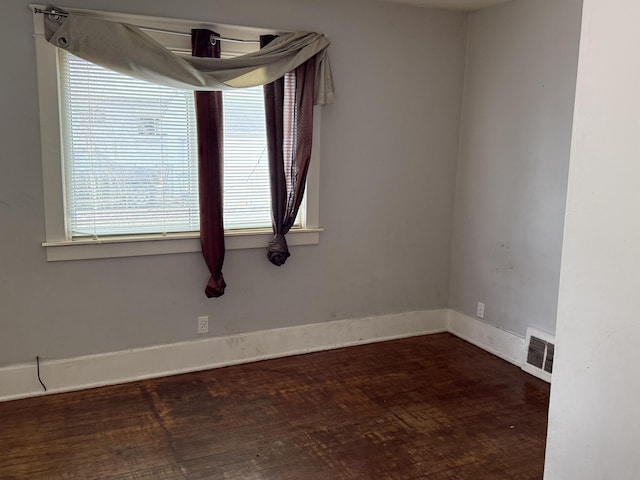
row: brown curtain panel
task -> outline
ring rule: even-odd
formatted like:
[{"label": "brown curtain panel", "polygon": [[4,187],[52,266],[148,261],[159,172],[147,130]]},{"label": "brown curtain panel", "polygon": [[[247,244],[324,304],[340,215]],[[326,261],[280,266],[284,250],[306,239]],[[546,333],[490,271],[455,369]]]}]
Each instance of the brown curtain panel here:
[{"label": "brown curtain panel", "polygon": [[[264,86],[266,123],[269,162],[273,228],[274,236],[270,242],[267,254],[269,261],[276,266],[282,266],[290,255],[285,235],[294,224],[303,196],[311,153],[313,122],[314,85],[316,61],[313,57],[280,79]],[[276,37],[271,35],[261,36],[261,48],[267,45]]]},{"label": "brown curtain panel", "polygon": [[[207,298],[223,296],[226,286],[222,273],[225,252],[223,214],[223,137],[222,91],[214,92],[195,92],[199,162],[200,237],[203,256],[211,274],[205,290]],[[212,38],[219,35],[209,29],[193,29],[191,35],[193,56],[220,58],[220,41],[212,42]]]}]

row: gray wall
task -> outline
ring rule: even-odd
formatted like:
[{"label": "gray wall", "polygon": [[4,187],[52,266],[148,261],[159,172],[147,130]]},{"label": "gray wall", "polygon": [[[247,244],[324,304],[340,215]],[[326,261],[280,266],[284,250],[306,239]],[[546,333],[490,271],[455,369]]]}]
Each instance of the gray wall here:
[{"label": "gray wall", "polygon": [[455,207],[451,284],[451,307],[474,317],[478,300],[486,303],[485,322],[524,337],[528,324],[554,333],[556,313],[563,225],[582,0],[518,0],[472,13],[469,17],[465,89]]},{"label": "gray wall", "polygon": [[304,29],[322,31],[332,40],[331,55],[337,91],[337,103],[323,111],[321,139],[321,223],[326,229],[318,246],[293,247],[288,264],[280,269],[270,266],[262,250],[228,251],[225,269],[228,291],[223,298],[208,301],[202,292],[208,275],[200,255],[193,254],[47,263],[42,245],[44,234],[38,116],[32,18],[25,0],[10,0],[2,3],[0,40],[5,47],[0,94],[0,366],[29,361],[37,354],[47,359],[59,358],[195,339],[197,315],[211,315],[210,335],[220,335],[341,319],[448,306],[451,237],[466,28],[464,15],[366,1],[238,0],[132,1],[126,0],[67,0],[64,5],[162,16],[289,29]]}]

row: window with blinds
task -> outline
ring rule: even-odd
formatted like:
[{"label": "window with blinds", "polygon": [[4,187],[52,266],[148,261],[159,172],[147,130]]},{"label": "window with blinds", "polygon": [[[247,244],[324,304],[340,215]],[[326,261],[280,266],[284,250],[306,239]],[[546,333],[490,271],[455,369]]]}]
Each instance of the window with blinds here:
[{"label": "window with blinds", "polygon": [[[69,238],[114,235],[156,234],[199,231],[196,122],[193,93],[151,84],[115,73],[61,51],[59,55],[60,95],[64,163],[67,234]],[[226,230],[271,227],[269,176],[262,87],[223,92],[224,118],[224,221]]]}]

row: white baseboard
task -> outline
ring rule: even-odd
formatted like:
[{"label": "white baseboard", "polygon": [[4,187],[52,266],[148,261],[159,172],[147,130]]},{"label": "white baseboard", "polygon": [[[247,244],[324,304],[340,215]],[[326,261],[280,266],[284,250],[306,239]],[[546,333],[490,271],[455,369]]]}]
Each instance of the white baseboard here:
[{"label": "white baseboard", "polygon": [[214,368],[274,358],[400,338],[443,332],[449,332],[517,366],[521,366],[525,342],[523,338],[450,309],[441,309],[336,321],[240,334],[109,353],[41,362],[41,376],[48,388],[45,393],[38,382],[35,363],[0,368],[0,401],[57,393]]},{"label": "white baseboard", "polygon": [[[47,393],[57,393],[195,371],[279,357],[413,336],[442,332],[446,332],[451,318],[449,309],[441,309],[336,321],[241,334],[224,337],[213,337],[200,340],[59,360],[41,362],[41,376],[48,389]],[[29,397],[45,394],[38,382],[35,363],[0,368],[0,401]]]},{"label": "white baseboard", "polygon": [[450,309],[448,316],[448,331],[453,334],[517,366],[521,366],[525,342],[524,338],[498,328],[466,315]]}]

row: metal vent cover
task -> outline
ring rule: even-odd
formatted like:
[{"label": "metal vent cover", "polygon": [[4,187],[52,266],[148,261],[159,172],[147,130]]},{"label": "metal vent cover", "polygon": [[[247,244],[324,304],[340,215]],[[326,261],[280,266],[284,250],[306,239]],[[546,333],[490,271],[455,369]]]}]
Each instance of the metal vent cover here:
[{"label": "metal vent cover", "polygon": [[522,364],[522,369],[527,372],[550,383],[553,366],[553,361],[555,350],[555,337],[548,333],[528,326],[525,342],[525,349]]}]

